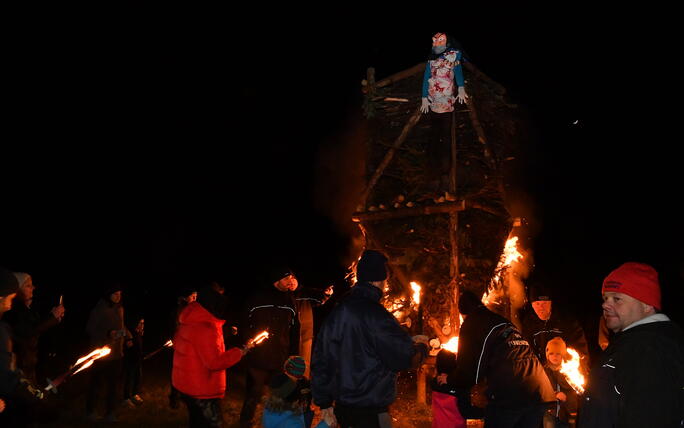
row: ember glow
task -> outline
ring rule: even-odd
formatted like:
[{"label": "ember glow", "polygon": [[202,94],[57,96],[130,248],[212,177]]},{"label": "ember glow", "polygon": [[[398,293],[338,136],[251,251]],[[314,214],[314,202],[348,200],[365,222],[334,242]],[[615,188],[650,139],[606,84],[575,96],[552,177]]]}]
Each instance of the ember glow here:
[{"label": "ember glow", "polygon": [[412,299],[412,303],[416,305],[420,305],[421,290],[421,286],[417,283],[412,281],[410,284],[411,288],[413,292]]},{"label": "ember glow", "polygon": [[447,343],[443,344],[441,344],[441,348],[445,349],[453,353],[457,353],[458,351],[458,346],[459,338],[460,337],[456,336],[450,339]]},{"label": "ember glow", "polygon": [[106,347],[99,348],[93,351],[89,354],[85,356],[78,359],[74,366],[78,366],[80,364],[84,364],[80,368],[76,370],[73,374],[75,374],[89,367],[93,364],[95,360],[106,356],[111,353],[111,348],[108,346],[104,346]]},{"label": "ember glow", "polygon": [[257,345],[261,343],[265,340],[269,338],[269,334],[268,331],[263,331],[253,338],[252,340],[255,345]]},{"label": "ember glow", "polygon": [[579,394],[583,394],[584,390],[585,378],[580,372],[579,368],[580,364],[580,358],[578,352],[571,348],[567,348],[567,352],[570,354],[571,358],[569,361],[563,361],[561,367],[560,371],[566,378],[571,387]]}]

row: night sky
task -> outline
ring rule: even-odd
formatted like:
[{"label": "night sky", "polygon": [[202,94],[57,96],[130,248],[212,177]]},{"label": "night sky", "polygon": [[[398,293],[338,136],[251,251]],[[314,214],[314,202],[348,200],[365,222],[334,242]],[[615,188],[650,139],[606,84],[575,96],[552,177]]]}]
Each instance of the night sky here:
[{"label": "night sky", "polygon": [[[246,293],[271,259],[286,259],[307,286],[339,282],[350,253],[350,222],[340,218],[338,186],[345,181],[349,158],[330,156],[354,138],[361,115],[360,82],[371,65],[380,79],[425,60],[435,30],[448,31],[461,42],[474,65],[507,88],[514,101],[529,112],[535,130],[527,146],[520,149],[521,176],[514,178],[521,202],[530,209],[528,245],[538,267],[559,280],[554,285],[575,311],[598,312],[600,283],[606,274],[627,260],[651,263],[662,273],[666,311],[675,312],[684,284],[684,238],[681,209],[680,113],[672,105],[682,94],[669,28],[637,32],[633,23],[573,10],[559,12],[508,7],[497,11],[462,10],[455,22],[420,27],[404,19],[384,29],[352,12],[334,24],[317,20],[282,20],[278,24],[238,28],[235,15],[227,22],[156,16],[129,20],[105,30],[94,24],[38,27],[16,36],[17,61],[11,61],[3,142],[0,150],[3,236],[0,242],[0,265],[31,273],[46,306],[62,293],[76,325],[95,303],[99,280],[116,277],[128,285],[129,307],[150,317],[172,311],[176,288],[190,280],[217,278],[237,300]],[[359,190],[350,184],[347,196]]]}]

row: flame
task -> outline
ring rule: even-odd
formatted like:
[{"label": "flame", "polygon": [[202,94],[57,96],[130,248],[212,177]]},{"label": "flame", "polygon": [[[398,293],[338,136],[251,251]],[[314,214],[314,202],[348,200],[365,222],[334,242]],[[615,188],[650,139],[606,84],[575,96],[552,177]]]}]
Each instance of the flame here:
[{"label": "flame", "polygon": [[110,354],[111,350],[110,346],[106,346],[101,348],[96,349],[89,354],[85,356],[78,359],[74,366],[84,363],[82,367],[81,367],[72,374],[75,374],[89,367],[93,364],[95,360],[106,356]]},{"label": "flame", "polygon": [[571,387],[578,393],[582,394],[584,391],[585,378],[581,373],[579,369],[580,363],[580,358],[578,352],[571,348],[567,348],[567,352],[570,354],[571,358],[568,362],[564,361],[562,362],[560,371],[566,378]]},{"label": "flame", "polygon": [[497,284],[501,279],[503,272],[513,264],[518,262],[524,257],[517,249],[518,236],[513,236],[506,241],[504,248],[487,290],[486,290],[481,299],[482,302],[487,306],[499,297],[498,295]]},{"label": "flame", "polygon": [[252,339],[255,345],[257,345],[261,343],[265,340],[269,338],[269,334],[268,331],[264,331],[260,333]]},{"label": "flame", "polygon": [[172,340],[168,340],[164,345],[164,347],[171,347],[173,346],[173,342]]},{"label": "flame", "polygon": [[497,282],[499,281],[502,270],[510,266],[515,262],[517,262],[524,257],[518,250],[517,247],[518,236],[515,236],[510,238],[506,241],[504,249],[497,266],[495,275],[492,280],[492,282]]},{"label": "flame", "polygon": [[417,282],[411,281],[413,282],[410,282],[411,289],[413,290],[412,301],[415,305],[420,305],[420,300],[421,294],[420,296],[421,291],[421,287]]},{"label": "flame", "polygon": [[459,338],[458,336],[454,336],[446,343],[445,344],[441,344],[441,348],[446,349],[451,352],[453,353],[457,353],[458,351],[458,346]]}]

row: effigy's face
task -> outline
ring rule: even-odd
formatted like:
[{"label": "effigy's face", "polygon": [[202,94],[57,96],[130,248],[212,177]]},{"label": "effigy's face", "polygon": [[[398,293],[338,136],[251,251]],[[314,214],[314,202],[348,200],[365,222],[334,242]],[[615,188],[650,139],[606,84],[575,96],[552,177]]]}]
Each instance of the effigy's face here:
[{"label": "effigy's face", "polygon": [[435,47],[446,46],[447,38],[445,34],[441,33],[436,33],[432,38],[433,46]]}]

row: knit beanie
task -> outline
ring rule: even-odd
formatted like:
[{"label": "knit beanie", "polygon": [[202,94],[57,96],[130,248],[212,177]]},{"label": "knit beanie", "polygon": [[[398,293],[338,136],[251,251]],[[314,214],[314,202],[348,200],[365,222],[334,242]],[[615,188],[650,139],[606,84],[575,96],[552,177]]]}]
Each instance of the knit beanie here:
[{"label": "knit beanie", "polygon": [[546,355],[548,356],[549,353],[558,353],[565,357],[567,348],[564,340],[560,337],[555,337],[547,342],[546,349]]},{"label": "knit beanie", "polygon": [[656,310],[661,310],[661,291],[657,271],[649,265],[641,263],[632,262],[628,262],[615,269],[604,279],[602,287],[602,294],[608,292],[616,292],[628,295],[644,303],[653,306]]},{"label": "knit beanie", "polygon": [[10,271],[0,266],[0,298],[18,292],[19,285],[16,276]]},{"label": "knit beanie", "polygon": [[386,280],[388,276],[386,264],[388,260],[384,254],[375,250],[365,250],[357,264],[356,275],[358,282],[369,282],[382,281]]},{"label": "knit beanie", "polygon": [[284,364],[284,369],[286,373],[298,379],[303,378],[306,367],[306,362],[303,357],[296,355],[288,357]]},{"label": "knit beanie", "polygon": [[275,264],[270,267],[267,273],[267,279],[270,284],[274,283],[290,275],[294,276],[293,271],[287,266],[283,264]]},{"label": "knit beanie", "polygon": [[552,301],[553,297],[551,292],[548,286],[537,277],[528,282],[529,284],[529,302],[542,301]]},{"label": "knit beanie", "polygon": [[284,373],[279,373],[273,377],[269,384],[270,390],[272,395],[285,399],[291,395],[296,389],[297,385],[295,381],[294,381]]},{"label": "knit beanie", "polygon": [[14,274],[17,279],[17,281],[20,288],[27,280],[31,278],[31,276],[29,274],[21,272],[14,272]]},{"label": "knit beanie", "polygon": [[455,368],[456,364],[456,354],[446,349],[441,349],[438,353],[436,357],[436,362],[435,366],[438,373],[448,373],[452,372]]}]

